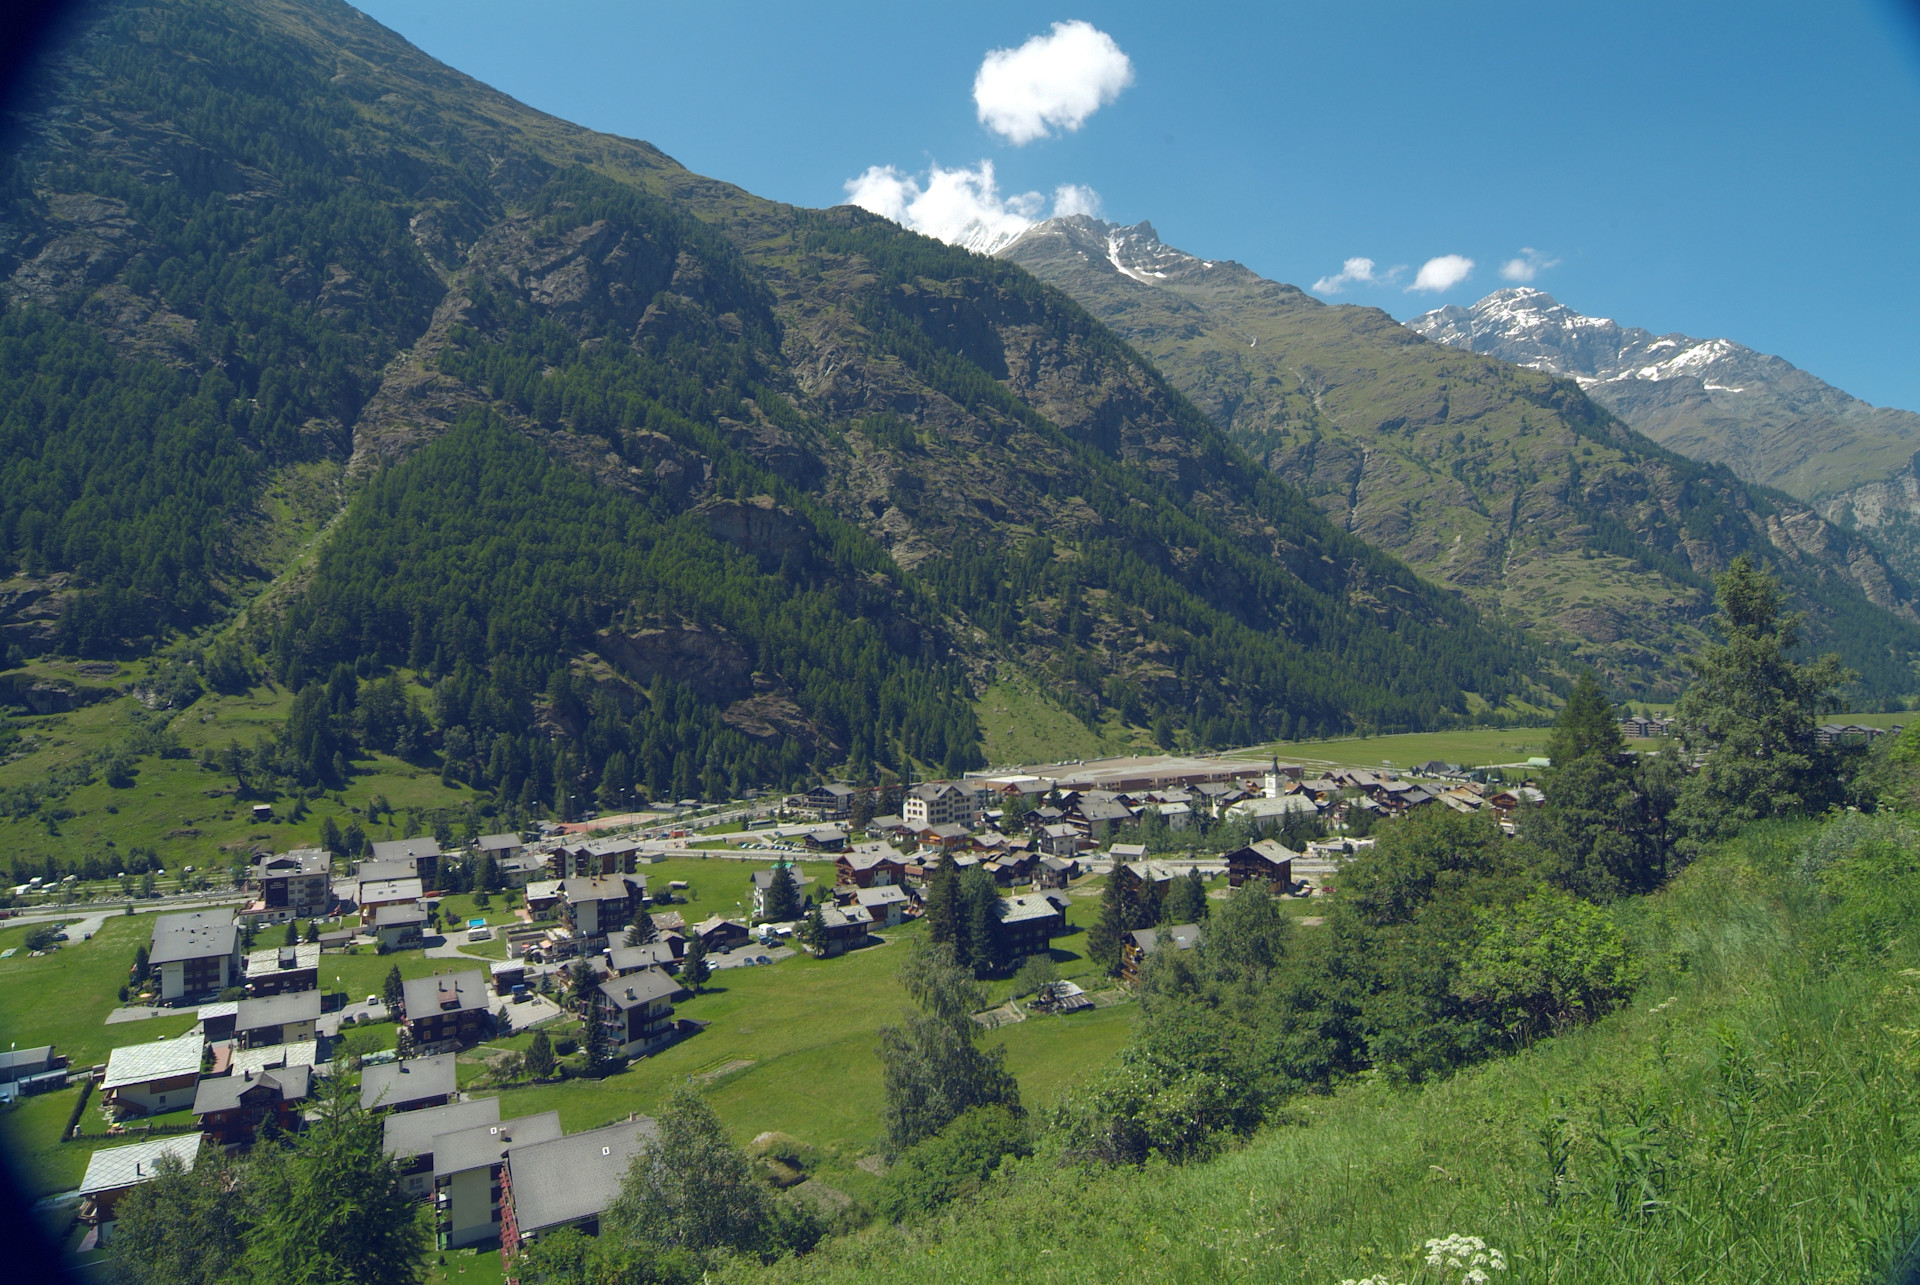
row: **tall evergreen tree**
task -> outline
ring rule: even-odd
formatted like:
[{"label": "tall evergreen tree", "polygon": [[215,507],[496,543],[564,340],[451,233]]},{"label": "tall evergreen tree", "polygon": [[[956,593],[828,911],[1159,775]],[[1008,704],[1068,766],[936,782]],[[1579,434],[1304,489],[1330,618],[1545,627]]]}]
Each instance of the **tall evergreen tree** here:
[{"label": "tall evergreen tree", "polygon": [[801,911],[801,890],[793,865],[789,862],[777,862],[771,872],[772,876],[765,900],[765,919],[779,923],[789,922],[798,918]]},{"label": "tall evergreen tree", "polygon": [[1719,577],[1714,624],[1723,641],[1710,644],[1687,663],[1695,678],[1675,709],[1675,722],[1687,751],[1703,756],[1700,768],[1681,786],[1675,817],[1684,832],[1683,848],[1691,852],[1755,819],[1816,813],[1841,797],[1837,757],[1817,744],[1813,722],[1835,689],[1853,677],[1831,653],[1810,663],[1797,662],[1788,654],[1798,645],[1801,614],[1783,611],[1784,593],[1775,578],[1743,554]]},{"label": "tall evergreen tree", "polygon": [[1526,821],[1526,834],[1549,855],[1552,881],[1586,898],[1600,900],[1650,889],[1663,878],[1666,855],[1662,827],[1652,813],[1653,799],[1637,782],[1634,763],[1625,752],[1615,715],[1592,671],[1582,673],[1548,740],[1552,768],[1546,780],[1546,804]]},{"label": "tall evergreen tree", "polygon": [[396,1022],[400,1020],[404,1006],[404,982],[397,962],[391,968],[383,984],[382,998],[388,1012]]},{"label": "tall evergreen tree", "polygon": [[400,1187],[397,1169],[383,1148],[383,1128],[379,1119],[359,1107],[358,1094],[341,1081],[321,1077],[321,1099],[310,1128],[286,1147],[260,1147],[251,1161],[247,1186],[249,1214],[244,1263],[247,1280],[354,1282],[369,1285],[416,1285],[425,1277],[428,1236],[416,1205]]},{"label": "tall evergreen tree", "polygon": [[536,1029],[525,1056],[525,1065],[528,1073],[537,1079],[542,1079],[552,1074],[556,1061],[550,1037],[545,1030]]},{"label": "tall evergreen tree", "polygon": [[706,959],[707,951],[702,937],[696,932],[689,937],[682,966],[682,976],[689,984],[696,995],[711,975],[711,971]]},{"label": "tall evergreen tree", "polygon": [[1169,925],[1180,925],[1198,923],[1206,917],[1208,908],[1205,882],[1197,867],[1189,870],[1187,876],[1175,881],[1164,903],[1162,913],[1163,922]]},{"label": "tall evergreen tree", "polygon": [[643,906],[636,903],[631,920],[624,937],[624,944],[629,947],[650,944],[658,940],[658,929],[649,911]]},{"label": "tall evergreen tree", "polygon": [[1100,965],[1111,975],[1118,975],[1121,966],[1123,945],[1127,934],[1135,929],[1140,907],[1137,879],[1121,864],[1115,863],[1103,890],[1099,915],[1088,935],[1088,957]]},{"label": "tall evergreen tree", "polygon": [[933,942],[953,945],[958,949],[961,932],[960,910],[956,895],[954,869],[951,859],[944,854],[930,880],[925,910],[930,936]]},{"label": "tall evergreen tree", "polygon": [[955,944],[958,962],[973,969],[976,976],[983,976],[1002,970],[1004,963],[999,928],[1001,902],[992,875],[982,867],[975,866],[957,880],[957,900],[961,908],[961,934]]},{"label": "tall evergreen tree", "polygon": [[113,1264],[132,1285],[218,1285],[229,1278],[243,1248],[245,1231],[241,1202],[231,1197],[234,1170],[217,1154],[202,1154],[190,1172],[173,1155],[163,1155],[154,1166],[154,1177],[127,1193],[114,1207]]}]

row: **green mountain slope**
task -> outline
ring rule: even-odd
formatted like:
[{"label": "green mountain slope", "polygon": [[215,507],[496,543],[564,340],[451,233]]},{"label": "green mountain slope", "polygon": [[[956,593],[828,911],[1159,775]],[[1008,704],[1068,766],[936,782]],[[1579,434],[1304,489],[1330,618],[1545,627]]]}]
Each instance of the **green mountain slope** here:
[{"label": "green mountain slope", "polygon": [[1527,623],[1539,638],[1601,668],[1620,689],[1652,696],[1671,694],[1683,680],[1675,659],[1691,645],[1710,606],[1710,577],[1741,551],[1773,561],[1811,614],[1814,644],[1837,649],[1861,674],[1868,699],[1896,698],[1915,688],[1910,663],[1920,639],[1910,590],[1871,546],[1785,496],[1743,483],[1724,467],[1687,461],[1634,432],[1586,399],[1575,383],[1420,341],[1379,310],[1325,306],[1292,287],[1264,280],[1235,263],[1201,260],[1163,245],[1147,224],[1128,229],[1077,217],[1044,222],[998,252],[1069,293],[1152,360],[1242,446],[1308,494],[1333,521],[1477,601]]},{"label": "green mountain slope", "polygon": [[[979,759],[968,695],[1004,670],[1025,675],[1082,716],[1159,721],[1200,745],[1342,728],[1440,726],[1533,693],[1528,644],[1335,525],[1245,454],[1105,327],[1016,267],[941,246],[857,211],[797,211],[687,172],[654,149],[546,118],[436,63],[343,4],[203,1],[109,6],[50,61],[14,124],[0,268],[7,305],[0,374],[18,388],[0,468],[35,485],[3,502],[0,623],[12,651],[139,652],[227,618],[289,567],[244,630],[296,699],[277,769],[307,786],[335,779],[356,745],[395,749],[413,722],[362,708],[369,678],[402,665],[431,685],[431,736],[451,772],[532,803],[632,784],[654,791],[790,777],[840,759],[962,767]],[[344,470],[347,509],[313,558],[294,564],[275,497],[318,465]]]}]

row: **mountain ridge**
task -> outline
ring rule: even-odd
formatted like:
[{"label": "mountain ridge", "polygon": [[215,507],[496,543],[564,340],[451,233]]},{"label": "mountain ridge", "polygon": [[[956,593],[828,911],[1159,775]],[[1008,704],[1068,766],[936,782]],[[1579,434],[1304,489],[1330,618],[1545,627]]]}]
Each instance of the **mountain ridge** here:
[{"label": "mountain ridge", "polygon": [[[1272,282],[1231,261],[1206,259],[1165,246],[1147,223],[1132,228],[1077,215],[1038,224],[999,252],[1067,291],[1150,357],[1249,452],[1308,493],[1330,518],[1438,580],[1527,625],[1547,641],[1600,668],[1620,690],[1671,695],[1683,680],[1673,657],[1696,641],[1710,607],[1710,578],[1741,551],[1778,562],[1812,610],[1819,642],[1841,648],[1881,694],[1906,691],[1905,662],[1882,654],[1913,652],[1915,611],[1908,585],[1874,547],[1781,493],[1750,487],[1721,466],[1695,463],[1633,431],[1585,396],[1575,382],[1431,344],[1377,309],[1325,305],[1293,286]],[[1859,646],[1862,628],[1876,640]]]},{"label": "mountain ridge", "polygon": [[1816,507],[1826,519],[1874,537],[1908,578],[1920,570],[1920,476],[1914,464],[1920,449],[1920,413],[1871,405],[1782,360],[1724,338],[1702,339],[1676,332],[1661,334],[1576,312],[1542,290],[1522,287],[1498,290],[1467,307],[1448,306],[1408,320],[1408,327],[1433,340],[1575,379],[1589,395],[1646,435],[1692,458],[1724,463],[1748,481],[1774,487]]}]

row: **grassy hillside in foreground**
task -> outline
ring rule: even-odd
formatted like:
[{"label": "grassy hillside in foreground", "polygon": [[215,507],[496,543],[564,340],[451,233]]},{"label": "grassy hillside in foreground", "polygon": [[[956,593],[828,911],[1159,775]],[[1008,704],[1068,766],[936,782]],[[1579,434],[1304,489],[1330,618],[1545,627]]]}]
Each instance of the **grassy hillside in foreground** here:
[{"label": "grassy hillside in foreground", "polygon": [[969,1282],[1341,1281],[1383,1272],[1390,1281],[1460,1280],[1420,1268],[1416,1246],[1453,1233],[1482,1237],[1510,1258],[1503,1282],[1878,1282],[1904,1251],[1919,1210],[1911,1092],[1920,1004],[1911,934],[1845,965],[1831,951],[1861,919],[1844,900],[1830,911],[1798,876],[1817,826],[1759,827],[1691,869],[1667,890],[1625,910],[1649,973],[1635,1005],[1600,1023],[1418,1091],[1365,1081],[1299,1105],[1293,1122],[1210,1164],[1090,1173],[1034,1158],[941,1221],[873,1231],[773,1269],[782,1280]]}]

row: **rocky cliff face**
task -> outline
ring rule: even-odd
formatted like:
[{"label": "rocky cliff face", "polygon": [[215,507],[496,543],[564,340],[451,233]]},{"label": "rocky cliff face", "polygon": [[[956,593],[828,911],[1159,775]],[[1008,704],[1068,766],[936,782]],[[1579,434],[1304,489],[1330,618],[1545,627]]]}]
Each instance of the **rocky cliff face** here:
[{"label": "rocky cliff face", "polygon": [[[1477,601],[1520,620],[1628,690],[1668,694],[1682,682],[1676,658],[1695,644],[1711,605],[1710,577],[1740,552],[1754,552],[1782,567],[1815,617],[1820,637],[1897,691],[1909,680],[1849,639],[1866,621],[1905,652],[1920,640],[1910,589],[1873,546],[1826,520],[1813,506],[1756,491],[1725,468],[1697,464],[1661,448],[1588,399],[1578,382],[1420,340],[1377,309],[1329,306],[1230,262],[1205,259],[1164,246],[1149,224],[1128,228],[1076,216],[1039,224],[999,253],[1069,293],[1151,358],[1235,440],[1308,494],[1333,521]],[[1618,352],[1618,343],[1577,326],[1557,331],[1567,353]],[[1434,334],[1443,341],[1460,319],[1435,314]]]},{"label": "rocky cliff face", "polygon": [[1814,506],[1828,520],[1872,536],[1906,578],[1920,578],[1920,481],[1915,472],[1915,454],[1920,451],[1920,414],[1874,407],[1784,361],[1725,339],[1662,334],[1575,312],[1541,290],[1518,288],[1496,291],[1469,307],[1446,307],[1413,319],[1406,325],[1432,340],[1575,380],[1596,401],[1643,434],[1691,458],[1725,464],[1746,480],[1774,487]]}]

